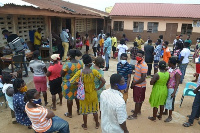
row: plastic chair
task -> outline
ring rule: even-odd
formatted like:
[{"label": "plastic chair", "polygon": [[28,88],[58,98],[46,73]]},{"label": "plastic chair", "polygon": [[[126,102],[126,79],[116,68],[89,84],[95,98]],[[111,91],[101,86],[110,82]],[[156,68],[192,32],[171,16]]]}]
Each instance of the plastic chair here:
[{"label": "plastic chair", "polygon": [[181,100],[180,107],[181,107],[183,100],[185,96],[190,96],[194,97],[197,95],[193,93],[194,88],[193,90],[191,87],[192,85],[195,89],[197,86],[197,84],[192,82],[188,82],[187,84],[186,82],[186,87],[184,89],[183,94]]}]

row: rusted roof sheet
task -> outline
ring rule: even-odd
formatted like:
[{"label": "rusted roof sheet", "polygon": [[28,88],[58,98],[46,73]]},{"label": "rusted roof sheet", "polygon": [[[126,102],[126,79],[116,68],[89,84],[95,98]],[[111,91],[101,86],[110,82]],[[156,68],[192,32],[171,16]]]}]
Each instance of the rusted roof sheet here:
[{"label": "rusted roof sheet", "polygon": [[[71,14],[88,15],[95,16],[99,16],[103,17],[104,16],[108,16],[109,14],[105,12],[92,8],[76,4],[75,4],[61,0],[21,0],[23,1],[32,4],[30,5],[20,5],[21,6],[29,6],[34,5],[33,7],[41,9],[44,9],[56,12],[61,12]],[[7,5],[11,4],[18,5],[20,4],[13,2],[11,3],[4,4]]]},{"label": "rusted roof sheet", "polygon": [[182,18],[200,18],[200,4],[175,4],[157,3],[116,3],[113,8],[110,14],[112,16],[129,16],[148,17],[165,17]]}]

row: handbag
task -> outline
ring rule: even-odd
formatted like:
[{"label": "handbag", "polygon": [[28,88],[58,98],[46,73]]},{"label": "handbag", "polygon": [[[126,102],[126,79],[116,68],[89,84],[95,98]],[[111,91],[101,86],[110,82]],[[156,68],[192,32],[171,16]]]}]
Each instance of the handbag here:
[{"label": "handbag", "polygon": [[77,93],[77,99],[82,100],[86,99],[85,98],[85,91],[83,82],[82,77],[82,69],[81,71],[81,75],[79,79]]}]

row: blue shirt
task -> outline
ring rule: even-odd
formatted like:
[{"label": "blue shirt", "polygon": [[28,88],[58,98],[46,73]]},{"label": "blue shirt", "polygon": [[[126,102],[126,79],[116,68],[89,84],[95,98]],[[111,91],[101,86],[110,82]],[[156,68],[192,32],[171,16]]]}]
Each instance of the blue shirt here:
[{"label": "blue shirt", "polygon": [[69,36],[67,32],[66,31],[62,31],[60,35],[60,37],[63,43],[64,42],[69,42],[68,37],[69,39]]},{"label": "blue shirt", "polygon": [[160,61],[160,59],[162,51],[162,45],[161,44],[157,46],[154,50],[154,53],[155,51],[156,55],[154,55],[154,60],[156,60]]},{"label": "blue shirt", "polygon": [[120,61],[117,65],[117,73],[123,76],[125,80],[126,84],[128,79],[128,74],[132,74],[132,68],[130,64],[128,62],[123,65],[122,65]]},{"label": "blue shirt", "polygon": [[112,43],[112,41],[110,37],[108,37],[104,42],[104,49],[103,47],[104,51],[106,47],[107,49],[106,53],[109,54],[111,53]]}]

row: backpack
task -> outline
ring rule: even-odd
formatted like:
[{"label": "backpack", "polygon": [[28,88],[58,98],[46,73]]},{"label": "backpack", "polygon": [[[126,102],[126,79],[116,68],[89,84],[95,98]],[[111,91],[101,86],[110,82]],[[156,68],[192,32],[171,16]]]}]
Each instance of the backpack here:
[{"label": "backpack", "polygon": [[82,78],[82,71],[81,69],[81,74],[79,79],[77,93],[77,99],[82,100],[86,99],[85,98],[85,93],[84,84]]}]

